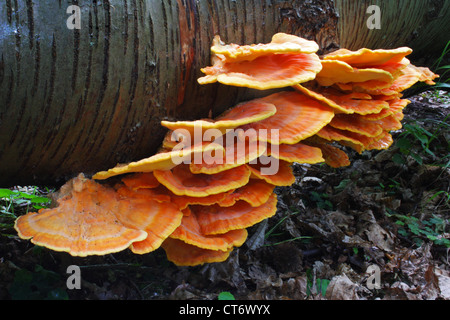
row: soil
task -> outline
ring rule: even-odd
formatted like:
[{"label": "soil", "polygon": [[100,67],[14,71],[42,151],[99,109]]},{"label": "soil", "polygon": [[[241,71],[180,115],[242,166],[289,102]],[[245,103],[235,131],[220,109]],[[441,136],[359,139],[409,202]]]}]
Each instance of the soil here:
[{"label": "soil", "polygon": [[[449,116],[450,111],[448,93],[416,95],[408,98],[413,102],[406,108],[403,123],[427,129],[433,136],[427,136],[429,142],[426,147],[407,130],[407,126],[393,134],[396,144],[387,150],[359,153],[349,151],[351,163],[348,167],[336,169],[323,165],[294,165],[297,181],[292,187],[277,188],[278,210],[275,216],[249,229],[249,238],[244,245],[233,252],[227,261],[195,267],[178,267],[167,261],[163,249],[144,255],[135,255],[128,251],[102,256],[80,258],[38,247],[13,235],[0,237],[0,299],[145,300],[181,299],[196,300],[217,300],[222,292],[230,292],[235,299],[248,300],[260,299],[325,300],[450,300],[450,226]],[[67,271],[70,265],[78,266],[81,274],[80,289],[70,287],[72,273]],[[410,143],[405,150],[406,139]]]}]

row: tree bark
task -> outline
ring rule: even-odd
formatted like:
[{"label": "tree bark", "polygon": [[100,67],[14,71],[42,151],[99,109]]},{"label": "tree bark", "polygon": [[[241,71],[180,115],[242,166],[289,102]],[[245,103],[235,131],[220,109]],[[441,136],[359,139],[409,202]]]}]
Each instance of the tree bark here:
[{"label": "tree bark", "polygon": [[[291,33],[319,42],[322,53],[338,48],[340,43],[362,46],[368,39],[359,42],[347,39],[357,33],[346,30],[353,19],[367,20],[366,7],[359,5],[360,10],[347,5],[361,1],[305,0],[290,1],[270,0],[62,0],[54,1],[20,0],[4,0],[0,7],[0,185],[61,183],[80,172],[91,173],[109,168],[119,163],[141,159],[152,154],[157,150],[166,131],[160,125],[161,119],[197,119],[207,116],[211,111],[214,116],[237,103],[267,93],[249,89],[228,87],[217,84],[201,86],[195,80],[201,76],[200,68],[210,64],[210,45],[214,35],[219,34],[224,41],[244,44],[268,42],[276,31]],[[66,12],[69,5],[77,5],[81,10],[81,29],[69,29],[66,22],[71,13]],[[449,7],[446,1],[439,12]],[[346,10],[354,10],[347,15]]]},{"label": "tree bark", "polygon": [[[363,0],[359,1],[335,0],[335,6],[340,16],[338,25],[340,42],[340,46],[354,50],[364,47],[373,49],[382,48],[394,48],[404,45],[409,46],[415,50],[410,57],[414,59],[439,56],[449,39],[450,29],[448,22],[450,18],[450,1],[446,0],[398,0],[394,1],[378,0]],[[367,13],[367,8],[372,5],[380,7],[380,29],[369,29],[366,24],[371,13]]]}]

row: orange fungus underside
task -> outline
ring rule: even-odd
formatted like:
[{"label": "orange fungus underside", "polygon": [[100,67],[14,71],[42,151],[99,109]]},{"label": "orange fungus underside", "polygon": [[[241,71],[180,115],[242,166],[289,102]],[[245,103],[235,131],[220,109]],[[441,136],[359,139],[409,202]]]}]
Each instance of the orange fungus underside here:
[{"label": "orange fungus underside", "polygon": [[158,170],[154,171],[154,174],[160,183],[177,195],[185,195],[195,197],[203,197],[224,192],[241,187],[247,183],[251,173],[245,165],[240,166],[214,174],[193,174],[190,170],[189,165],[185,164],[181,164],[171,170],[162,171]]},{"label": "orange fungus underside", "polygon": [[222,234],[229,232],[227,231],[246,228],[274,215],[276,212],[277,196],[273,193],[269,198],[267,202],[260,206],[254,207],[244,201],[238,201],[233,206],[227,207],[222,207],[218,205],[208,206],[193,206],[191,209],[196,216],[199,225],[203,234],[207,235]]},{"label": "orange fungus underside", "polygon": [[20,237],[26,239],[31,239],[34,244],[44,246],[57,251],[65,251],[74,256],[102,255],[123,250],[130,246],[133,242],[141,241],[147,238],[147,233],[143,230],[126,226],[121,220],[121,212],[117,205],[117,199],[115,191],[111,188],[104,187],[92,181],[80,176],[66,183],[75,186],[69,194],[58,200],[58,207],[50,209],[41,209],[38,213],[32,212],[20,217],[16,220],[15,227]]},{"label": "orange fungus underside", "polygon": [[[259,141],[267,141],[273,144],[294,144],[313,135],[332,120],[334,113],[333,109],[295,91],[288,91],[284,92],[276,93],[261,99],[275,105],[278,113],[264,120],[240,127],[246,131],[253,128],[258,134]],[[275,129],[278,135],[273,135],[272,129]],[[266,137],[261,133],[267,132]]]},{"label": "orange fungus underside", "polygon": [[200,248],[196,246],[188,244],[181,240],[175,239],[169,237],[165,240],[161,246],[165,250],[168,260],[179,266],[194,266],[201,265],[207,263],[222,262],[226,260],[229,256],[232,250],[232,248],[227,251],[216,250],[212,250]]}]

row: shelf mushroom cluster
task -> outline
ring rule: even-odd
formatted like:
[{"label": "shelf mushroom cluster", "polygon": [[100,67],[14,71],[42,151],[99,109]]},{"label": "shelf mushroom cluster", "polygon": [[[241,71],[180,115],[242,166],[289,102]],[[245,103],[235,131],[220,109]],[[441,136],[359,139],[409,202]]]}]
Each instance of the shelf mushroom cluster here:
[{"label": "shelf mushroom cluster", "polygon": [[402,111],[409,101],[401,98],[401,92],[418,81],[424,81],[431,84],[437,76],[427,69],[413,66],[406,57],[412,49],[375,50],[363,49],[356,51],[341,49],[321,58],[315,53],[319,50],[317,43],[292,35],[277,33],[268,44],[246,45],[224,44],[217,35],[212,44],[212,66],[202,68],[204,76],[198,79],[199,84],[217,83],[259,89],[284,88],[279,92],[238,104],[214,119],[203,119],[191,121],[161,121],[168,132],[158,153],[147,158],[96,173],[91,180],[82,174],[66,183],[60,190],[57,207],[27,214],[16,219],[15,227],[20,237],[58,251],[65,251],[75,256],[101,255],[127,249],[138,254],[149,253],[160,247],[164,249],[169,260],[180,266],[191,266],[226,260],[232,250],[245,242],[248,228],[276,214],[277,206],[275,187],[292,185],[295,181],[291,164],[296,163],[314,164],[324,162],[333,167],[347,166],[350,162],[344,148],[349,147],[358,151],[387,148],[393,143],[389,131],[401,129]]}]

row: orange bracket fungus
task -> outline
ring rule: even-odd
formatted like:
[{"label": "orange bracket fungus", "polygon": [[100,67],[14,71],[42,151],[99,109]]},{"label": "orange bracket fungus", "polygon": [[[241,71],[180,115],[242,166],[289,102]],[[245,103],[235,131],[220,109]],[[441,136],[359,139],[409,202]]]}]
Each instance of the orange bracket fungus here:
[{"label": "orange bracket fungus", "polygon": [[207,235],[203,233],[197,219],[196,215],[192,213],[184,215],[180,225],[170,236],[172,238],[181,240],[189,244],[205,249],[227,251],[233,247],[238,247],[243,244],[247,237],[247,233],[246,229],[238,229],[219,234],[211,235]]},{"label": "orange bracket fungus", "polygon": [[194,266],[201,265],[207,263],[222,262],[226,260],[229,256],[233,248],[231,248],[227,251],[215,250],[204,249],[193,245],[188,244],[184,241],[168,237],[161,246],[165,250],[168,260],[179,266]]},{"label": "orange bracket fungus", "polygon": [[345,62],[350,65],[356,67],[361,67],[376,66],[383,65],[387,63],[397,63],[403,60],[403,58],[412,53],[412,49],[405,47],[401,47],[399,48],[386,50],[384,49],[379,49],[373,50],[365,48],[362,48],[356,51],[351,51],[347,49],[343,48],[330,53],[324,56],[323,60],[336,60],[340,61]]},{"label": "orange bracket fungus", "polygon": [[256,207],[266,203],[273,192],[275,187],[275,185],[267,183],[263,180],[257,179],[250,179],[248,183],[244,186],[240,188],[236,189],[232,192],[223,197],[218,203],[221,207],[226,207],[234,205],[237,201],[241,200],[247,202],[250,206]]},{"label": "orange bracket fungus", "polygon": [[250,172],[244,165],[214,174],[193,174],[190,170],[189,165],[181,164],[170,170],[157,170],[153,172],[157,180],[176,195],[184,195],[194,197],[202,197],[217,194],[241,187],[248,183]]},{"label": "orange bracket fungus", "polygon": [[[324,161],[321,150],[319,148],[313,147],[303,143],[297,143],[291,145],[287,144],[283,144],[276,146],[270,146],[268,150],[267,154],[281,160],[291,163],[303,163],[312,164],[319,163]],[[272,153],[272,148],[275,149]]]},{"label": "orange bracket fungus", "polygon": [[272,216],[276,213],[277,196],[273,193],[265,203],[257,207],[251,205],[245,201],[237,201],[233,206],[225,207],[221,207],[220,205],[204,206],[193,206],[191,209],[196,216],[200,228],[205,235],[214,235],[227,233],[228,231],[241,229],[249,227],[263,220]]},{"label": "orange bracket fungus", "polygon": [[330,86],[336,83],[363,82],[371,80],[375,80],[387,82],[393,80],[393,77],[390,72],[381,69],[375,68],[367,68],[361,69],[355,68],[348,64],[342,61],[334,60],[325,60],[321,61],[323,69],[317,74],[316,81],[322,86]]},{"label": "orange bracket fungus", "polygon": [[86,179],[82,175],[68,182],[67,188],[71,189],[70,194],[58,199],[58,206],[53,209],[42,209],[37,213],[30,213],[16,219],[15,226],[20,237],[31,240],[34,244],[47,247],[57,251],[66,251],[75,256],[102,255],[123,250],[129,247],[133,242],[146,240],[147,236],[146,231],[127,226],[118,204],[118,198],[113,189],[104,187],[91,180]]},{"label": "orange bracket fungus", "polygon": [[[234,134],[225,136],[223,144],[225,144],[225,153],[217,153],[213,155],[205,154],[201,161],[190,163],[190,171],[196,174],[200,173],[211,174],[217,173],[249,163],[253,162],[261,156],[267,151],[267,147],[263,144],[256,140],[249,140],[241,139],[237,135],[237,141],[234,141]],[[233,139],[231,140],[228,136],[229,136]]]},{"label": "orange bracket fungus", "polygon": [[402,128],[403,110],[410,101],[402,98],[402,91],[421,81],[432,85],[437,76],[427,68],[413,66],[406,57],[413,50],[406,48],[351,51],[343,48],[319,58],[316,53],[320,47],[314,42],[294,35],[276,33],[270,43],[246,45],[226,44],[216,35],[211,48],[211,65],[200,70],[206,75],[198,79],[199,84],[217,83],[257,89],[285,88],[261,98],[239,103],[214,119],[203,119],[191,121],[162,121],[161,125],[169,129],[158,153],[147,158],[98,172],[90,179],[81,174],[61,187],[56,207],[26,214],[16,220],[15,227],[20,237],[54,250],[67,252],[75,256],[102,255],[128,249],[137,254],[145,254],[162,247],[169,261],[181,266],[193,266],[227,260],[233,249],[243,245],[248,236],[247,228],[275,215],[277,208],[276,187],[291,186],[296,180],[292,167],[292,163],[311,164],[324,162],[331,167],[338,168],[351,164],[345,148],[351,148],[358,151],[387,149],[393,142],[391,132]]},{"label": "orange bracket fungus", "polygon": [[265,119],[275,114],[277,110],[274,105],[263,101],[253,100],[255,101],[244,102],[225,112],[214,120],[178,121],[174,122],[166,121],[161,122],[162,125],[172,130],[177,130],[184,129],[192,135],[194,134],[196,128],[203,133],[203,130],[214,129],[220,130],[221,133],[225,133],[227,129],[233,129],[239,126]]},{"label": "orange bracket fungus", "polygon": [[277,186],[287,186],[292,185],[295,181],[295,177],[292,170],[291,163],[283,160],[274,160],[274,156],[262,156],[257,163],[248,163],[247,166],[251,173],[251,177],[264,180],[268,183]]},{"label": "orange bracket fungus", "polygon": [[262,141],[266,141],[272,144],[295,144],[315,134],[323,127],[331,121],[334,116],[333,109],[312,99],[294,91],[283,91],[285,92],[276,93],[261,99],[262,100],[274,104],[277,109],[275,115],[264,120],[245,125],[241,127],[245,130],[252,129],[259,133],[262,131],[268,133],[272,130],[276,130],[278,134],[278,141],[273,141],[270,133],[266,136],[259,134],[257,138]]},{"label": "orange bracket fungus", "polygon": [[287,87],[295,84],[313,80],[318,72],[322,69],[320,59],[315,53],[319,49],[318,45],[313,42],[291,35],[279,33],[273,36],[272,42],[267,44],[249,45],[240,46],[236,44],[224,45],[218,36],[215,37],[213,45],[211,49],[213,55],[212,59],[213,65],[200,70],[207,75],[200,78],[197,81],[202,84],[217,82],[228,85],[247,87],[262,90],[266,89]]},{"label": "orange bracket fungus", "polygon": [[101,180],[109,178],[113,176],[129,173],[146,172],[152,172],[156,170],[168,170],[173,168],[183,162],[188,161],[197,154],[201,154],[206,151],[212,151],[212,150],[224,152],[223,148],[219,145],[211,143],[202,143],[195,145],[180,149],[160,152],[148,158],[126,164],[121,164],[109,170],[97,172],[93,177],[93,179]]},{"label": "orange bracket fungus", "polygon": [[137,173],[126,176],[121,179],[124,184],[129,188],[135,190],[145,188],[155,188],[159,186],[160,185],[159,181],[155,178],[152,172],[147,172],[149,173]]}]

